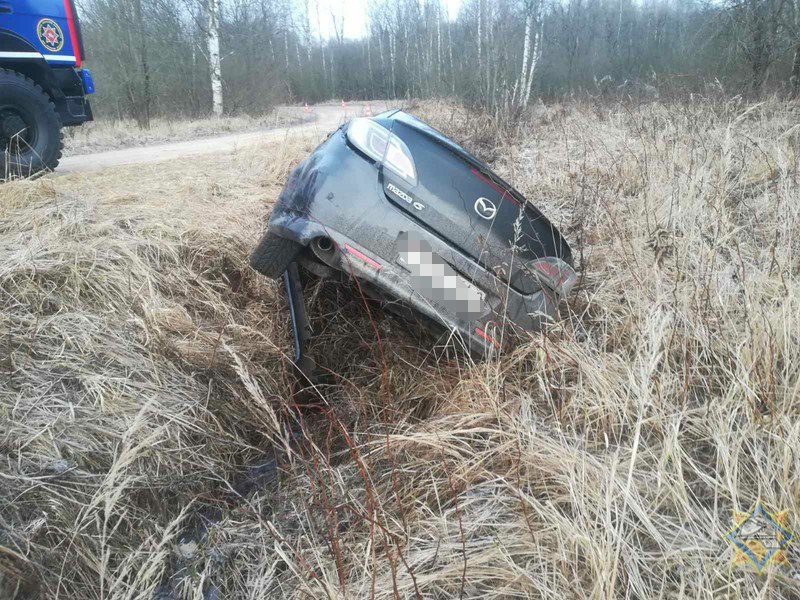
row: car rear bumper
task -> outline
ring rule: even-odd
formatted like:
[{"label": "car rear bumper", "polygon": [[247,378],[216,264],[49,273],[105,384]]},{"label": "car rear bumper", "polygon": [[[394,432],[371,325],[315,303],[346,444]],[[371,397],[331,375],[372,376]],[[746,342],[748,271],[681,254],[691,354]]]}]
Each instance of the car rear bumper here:
[{"label": "car rear bumper", "polygon": [[[476,276],[470,281],[486,294],[487,311],[479,318],[468,322],[459,318],[445,307],[421,295],[413,286],[408,272],[399,266],[396,261],[387,261],[340,232],[327,228],[323,234],[333,241],[341,254],[343,271],[380,289],[386,296],[393,298],[441,324],[456,335],[454,343],[472,352],[487,354],[490,350],[507,345],[511,336],[523,331],[536,332],[555,315],[556,306],[547,293],[541,291],[525,296],[520,295],[507,285],[482,287],[478,282],[492,276],[484,272],[474,272]],[[304,223],[302,217],[293,218],[283,215],[270,222],[270,230],[290,239],[300,240],[308,233],[317,229],[314,223]],[[440,257],[445,251],[439,250]],[[433,245],[435,240],[428,238]]]},{"label": "car rear bumper", "polygon": [[[306,245],[318,237],[330,238],[342,256],[341,269],[362,280],[369,282],[391,297],[441,323],[461,339],[453,341],[471,351],[483,354],[502,345],[519,331],[536,332],[555,315],[557,308],[552,292],[540,288],[528,294],[522,294],[400,210],[386,198],[375,167],[347,145],[341,131],[337,131],[292,173],[270,219],[269,228],[272,232]],[[413,285],[409,272],[398,260],[398,239],[401,234],[410,232],[427,241],[433,251],[459,274],[484,294],[484,314],[468,322],[445,307],[420,294]]]}]

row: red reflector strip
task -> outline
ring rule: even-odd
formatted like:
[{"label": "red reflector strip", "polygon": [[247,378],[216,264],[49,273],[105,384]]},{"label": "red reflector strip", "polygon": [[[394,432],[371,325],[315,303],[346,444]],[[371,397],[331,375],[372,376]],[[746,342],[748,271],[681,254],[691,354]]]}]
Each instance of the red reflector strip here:
[{"label": "red reflector strip", "polygon": [[475,333],[485,340],[492,344],[497,348],[500,348],[500,344],[494,338],[487,334],[484,330],[476,326]]},{"label": "red reflector strip", "polygon": [[75,17],[71,0],[65,0],[63,2],[67,19],[69,33],[74,55],[76,60],[76,67],[80,68],[82,64],[82,59],[80,49],[80,41],[77,33],[77,29],[75,23]]},{"label": "red reflector strip", "polygon": [[502,194],[503,198],[507,197],[519,206],[520,204],[518,200],[511,195],[509,191],[504,189],[475,168],[471,168],[470,171],[474,175],[501,194]]},{"label": "red reflector strip", "polygon": [[349,245],[345,244],[346,251],[355,256],[364,262],[377,269],[381,269],[382,265],[376,261],[370,258],[361,252],[354,248]]}]

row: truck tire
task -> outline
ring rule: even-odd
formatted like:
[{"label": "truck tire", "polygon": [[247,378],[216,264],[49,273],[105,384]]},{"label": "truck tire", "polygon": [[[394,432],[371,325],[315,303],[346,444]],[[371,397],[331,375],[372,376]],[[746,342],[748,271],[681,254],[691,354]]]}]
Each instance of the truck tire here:
[{"label": "truck tire", "polygon": [[250,265],[255,270],[269,278],[274,279],[280,278],[289,265],[297,258],[303,248],[302,244],[290,239],[281,237],[268,230],[250,256]]},{"label": "truck tire", "polygon": [[61,134],[61,123],[51,98],[32,80],[17,72],[0,68],[0,167],[2,171],[0,179],[12,177],[25,177],[42,171],[55,169],[58,164],[63,146]]}]

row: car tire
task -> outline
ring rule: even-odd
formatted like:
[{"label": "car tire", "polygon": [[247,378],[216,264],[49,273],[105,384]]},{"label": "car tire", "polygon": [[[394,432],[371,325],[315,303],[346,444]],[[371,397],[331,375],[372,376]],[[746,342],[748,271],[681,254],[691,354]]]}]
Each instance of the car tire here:
[{"label": "car tire", "polygon": [[[28,176],[42,171],[55,169],[61,157],[63,145],[61,133],[61,122],[49,95],[31,79],[17,72],[0,68],[0,137],[3,141],[0,153],[1,178],[12,176]],[[28,140],[17,138],[13,130],[20,126],[14,123],[22,123]]]},{"label": "car tire", "polygon": [[268,230],[250,256],[250,264],[253,269],[272,279],[280,278],[289,265],[297,258],[303,248],[302,244],[290,239],[281,237]]}]

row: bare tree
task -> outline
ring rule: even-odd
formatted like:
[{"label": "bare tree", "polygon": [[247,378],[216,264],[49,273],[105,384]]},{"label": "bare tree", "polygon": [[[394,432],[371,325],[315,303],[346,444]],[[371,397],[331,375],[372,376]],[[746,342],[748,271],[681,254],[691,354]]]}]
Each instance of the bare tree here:
[{"label": "bare tree", "polygon": [[223,112],[222,79],[221,70],[221,62],[219,36],[219,0],[206,0],[206,9],[207,43],[212,96],[212,111],[215,116],[221,116]]},{"label": "bare tree", "polygon": [[172,0],[82,0],[83,25],[92,66],[103,83],[94,102],[98,115],[131,116],[144,128],[152,116],[218,114],[225,113],[262,111],[276,101],[319,100],[334,97],[425,97],[448,93],[495,111],[524,111],[536,95],[558,94],[576,89],[615,94],[658,93],[657,86],[672,85],[703,92],[707,80],[720,81],[726,90],[759,93],[784,89],[800,96],[800,0],[647,0],[464,0],[456,16],[443,9],[442,0],[369,0],[368,27],[363,39],[346,39],[337,0],[332,17],[318,0],[224,0]]},{"label": "bare tree", "polygon": [[525,29],[521,70],[512,94],[512,104],[519,108],[525,108],[529,102],[535,70],[541,55],[541,40],[543,29],[541,15],[541,0],[525,0],[524,4],[525,20]]},{"label": "bare tree", "polygon": [[133,0],[134,15],[137,28],[139,52],[140,63],[143,81],[140,108],[137,115],[137,122],[141,128],[149,129],[150,125],[152,96],[150,81],[150,71],[147,56],[147,41],[143,16],[141,0]]},{"label": "bare tree", "polygon": [[794,39],[793,44],[794,48],[793,53],[793,58],[790,79],[793,95],[797,96],[800,95],[800,0],[794,0],[793,7],[793,35]]}]

